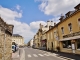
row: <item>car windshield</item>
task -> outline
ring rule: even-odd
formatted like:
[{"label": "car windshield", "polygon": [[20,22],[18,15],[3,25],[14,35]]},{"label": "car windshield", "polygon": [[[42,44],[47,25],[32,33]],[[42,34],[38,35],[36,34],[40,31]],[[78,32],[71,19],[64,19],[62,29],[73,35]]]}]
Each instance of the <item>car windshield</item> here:
[{"label": "car windshield", "polygon": [[14,49],[14,46],[12,46],[12,49]]}]

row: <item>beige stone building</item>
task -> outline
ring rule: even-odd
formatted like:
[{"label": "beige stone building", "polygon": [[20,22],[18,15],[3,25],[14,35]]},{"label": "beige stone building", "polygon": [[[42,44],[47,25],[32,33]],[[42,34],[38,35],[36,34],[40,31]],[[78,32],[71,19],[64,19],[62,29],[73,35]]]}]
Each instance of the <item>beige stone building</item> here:
[{"label": "beige stone building", "polygon": [[30,45],[32,48],[33,44],[33,39],[31,39],[30,41]]},{"label": "beige stone building", "polygon": [[18,46],[23,46],[24,44],[24,38],[18,34],[13,34],[12,40],[12,44],[14,41],[17,45],[18,43]]},{"label": "beige stone building", "polygon": [[56,51],[56,47],[58,46],[58,29],[56,24],[54,22],[54,26],[51,28],[46,32],[47,42],[47,50]]},{"label": "beige stone building", "polygon": [[10,25],[3,21],[3,20],[0,16],[0,60],[11,60],[12,52],[12,40],[11,37],[12,39],[13,27],[15,26],[11,25]]},{"label": "beige stone building", "polygon": [[47,49],[56,51],[57,46],[60,47],[60,51],[63,52],[69,53],[80,54],[80,4],[79,4],[73,8],[75,9],[75,10],[67,12],[64,16],[61,16],[59,20],[60,20],[60,22],[54,25],[51,29],[46,32],[47,36]]},{"label": "beige stone building", "polygon": [[36,34],[33,39],[33,44],[35,48],[39,48],[39,44],[38,35]]},{"label": "beige stone building", "polygon": [[37,45],[34,45],[38,48],[42,49],[46,49],[47,45],[46,44],[47,42],[46,37],[46,33],[45,32],[49,30],[53,25],[53,21],[47,21],[47,25],[45,26],[41,24],[40,25],[40,26],[38,30],[38,31],[34,37],[35,43]]},{"label": "beige stone building", "polygon": [[71,53],[80,54],[80,4],[79,4],[73,8],[75,9],[75,10],[67,12],[65,15],[66,16],[61,16],[60,21],[60,23],[58,24],[59,38],[60,46],[61,52],[66,52]]}]

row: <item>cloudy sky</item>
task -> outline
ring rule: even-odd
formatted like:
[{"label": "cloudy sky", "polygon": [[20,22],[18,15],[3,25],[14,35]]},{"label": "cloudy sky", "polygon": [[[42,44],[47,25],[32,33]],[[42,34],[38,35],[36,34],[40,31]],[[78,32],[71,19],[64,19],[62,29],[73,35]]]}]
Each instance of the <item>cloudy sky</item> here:
[{"label": "cloudy sky", "polygon": [[40,23],[45,24],[46,24],[46,21],[49,20],[54,20],[52,21],[57,23],[59,20],[58,20],[61,14],[63,14],[63,15],[67,13],[69,11],[74,10],[74,7],[78,4],[80,3],[80,0],[10,0],[4,1],[6,0],[0,0],[0,15],[4,21],[5,21],[9,24],[13,24],[14,26],[14,31],[13,29],[14,33],[13,31],[14,34],[19,34],[23,36],[26,44],[30,39],[34,38],[33,37],[36,33],[39,27],[39,25]]}]

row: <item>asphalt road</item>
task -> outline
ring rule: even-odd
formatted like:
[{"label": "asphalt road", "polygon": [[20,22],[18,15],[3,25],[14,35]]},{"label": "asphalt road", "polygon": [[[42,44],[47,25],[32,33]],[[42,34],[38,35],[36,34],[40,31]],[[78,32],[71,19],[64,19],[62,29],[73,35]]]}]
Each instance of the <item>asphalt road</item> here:
[{"label": "asphalt road", "polygon": [[27,48],[28,47],[24,48],[25,54],[25,60],[65,60],[57,57],[59,56],[56,55],[56,54],[45,51],[39,50],[37,49]]}]

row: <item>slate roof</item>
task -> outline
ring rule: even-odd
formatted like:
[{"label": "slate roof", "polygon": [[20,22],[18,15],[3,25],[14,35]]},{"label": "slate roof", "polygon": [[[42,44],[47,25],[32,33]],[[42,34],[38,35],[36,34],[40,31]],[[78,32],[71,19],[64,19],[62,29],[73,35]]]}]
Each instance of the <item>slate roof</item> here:
[{"label": "slate roof", "polygon": [[23,37],[21,35],[17,34],[13,34],[14,37]]}]

